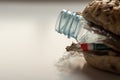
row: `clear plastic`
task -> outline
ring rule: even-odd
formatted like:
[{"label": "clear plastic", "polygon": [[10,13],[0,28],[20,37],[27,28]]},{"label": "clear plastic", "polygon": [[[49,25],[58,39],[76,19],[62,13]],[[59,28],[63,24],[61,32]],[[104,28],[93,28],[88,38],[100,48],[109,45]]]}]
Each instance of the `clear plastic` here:
[{"label": "clear plastic", "polygon": [[98,42],[103,42],[101,41],[105,39],[105,37],[101,35],[99,35],[97,34],[92,31],[86,29],[84,28],[88,27],[87,22],[82,16],[74,12],[73,12],[63,9],[59,15],[59,16],[57,20],[56,27],[56,31],[60,33],[68,36],[69,39],[71,37],[77,40],[79,42],[83,42],[83,43],[85,42],[90,43],[95,42],[93,43]]}]

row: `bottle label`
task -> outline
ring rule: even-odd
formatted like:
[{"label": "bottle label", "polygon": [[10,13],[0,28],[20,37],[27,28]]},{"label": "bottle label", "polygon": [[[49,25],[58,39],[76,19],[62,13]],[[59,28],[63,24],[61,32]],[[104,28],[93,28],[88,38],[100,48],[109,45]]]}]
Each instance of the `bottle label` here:
[{"label": "bottle label", "polygon": [[83,44],[79,44],[81,49],[84,51],[99,50],[107,50],[111,49],[111,48],[103,44],[97,43],[81,43]]},{"label": "bottle label", "polygon": [[97,44],[93,43],[94,49],[95,50],[107,50],[111,49],[111,48],[103,44]]},{"label": "bottle label", "polygon": [[88,44],[86,43],[82,44],[80,44],[81,47],[83,51],[88,51],[89,49],[88,48]]}]

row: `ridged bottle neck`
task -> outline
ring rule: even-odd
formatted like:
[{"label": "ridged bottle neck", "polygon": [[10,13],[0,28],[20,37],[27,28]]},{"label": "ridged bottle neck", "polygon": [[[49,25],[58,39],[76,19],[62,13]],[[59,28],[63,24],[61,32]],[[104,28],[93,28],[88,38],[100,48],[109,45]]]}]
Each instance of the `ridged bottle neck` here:
[{"label": "ridged bottle neck", "polygon": [[62,10],[60,14],[59,15],[58,19],[57,20],[56,27],[56,31],[60,33],[68,36],[68,38],[72,37],[76,39],[77,40],[80,30],[82,30],[83,27],[85,23],[86,22],[82,16],[77,14],[77,13],[66,10]]}]

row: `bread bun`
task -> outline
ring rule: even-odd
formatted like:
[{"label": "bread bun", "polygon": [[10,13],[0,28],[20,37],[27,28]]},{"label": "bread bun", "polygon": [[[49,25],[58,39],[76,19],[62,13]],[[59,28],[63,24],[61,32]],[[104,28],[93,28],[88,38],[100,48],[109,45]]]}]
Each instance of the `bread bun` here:
[{"label": "bread bun", "polygon": [[84,53],[84,56],[87,62],[87,63],[96,68],[107,71],[115,73],[120,74],[120,56],[112,56],[104,55],[102,56],[96,55],[92,53],[93,54],[88,53]]},{"label": "bread bun", "polygon": [[89,4],[84,10],[82,14],[83,16],[86,20],[91,22],[97,25],[99,25],[104,28],[104,29],[109,31],[117,35],[120,35],[120,0],[95,0]]},{"label": "bread bun", "polygon": [[86,51],[80,51],[80,50],[78,47],[77,48],[75,43],[70,44],[72,45],[66,47],[66,51],[68,52],[71,51],[81,53],[82,52],[87,63],[96,68],[107,71],[112,72],[119,74],[120,74],[120,54],[111,50],[100,50]]}]

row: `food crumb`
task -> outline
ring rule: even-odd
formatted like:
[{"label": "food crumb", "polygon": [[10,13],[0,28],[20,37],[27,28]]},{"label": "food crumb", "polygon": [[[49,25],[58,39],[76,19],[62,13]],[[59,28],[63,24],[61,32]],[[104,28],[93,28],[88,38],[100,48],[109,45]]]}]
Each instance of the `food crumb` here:
[{"label": "food crumb", "polygon": [[77,70],[82,68],[85,62],[85,60],[82,53],[75,51],[70,51],[65,53],[64,54],[61,58],[60,58],[56,64],[56,68],[57,67],[59,71],[64,72],[72,72],[76,71],[77,68]]}]

